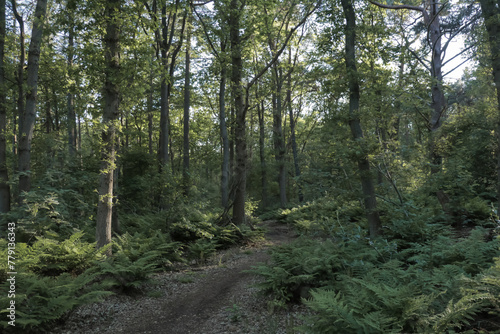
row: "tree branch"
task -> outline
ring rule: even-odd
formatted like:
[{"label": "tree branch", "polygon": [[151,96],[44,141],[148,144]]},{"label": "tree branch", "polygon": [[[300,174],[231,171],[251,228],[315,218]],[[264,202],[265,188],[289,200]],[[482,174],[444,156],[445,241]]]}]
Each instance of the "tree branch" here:
[{"label": "tree branch", "polygon": [[283,44],[279,50],[275,53],[273,59],[249,82],[245,88],[248,101],[248,93],[249,89],[253,86],[260,77],[265,74],[270,67],[276,62],[283,52],[287,45],[289,41],[297,29],[301,26],[306,22],[310,15],[312,15],[321,4],[323,0],[319,0],[316,6],[304,16],[302,20],[293,28],[289,32]]}]

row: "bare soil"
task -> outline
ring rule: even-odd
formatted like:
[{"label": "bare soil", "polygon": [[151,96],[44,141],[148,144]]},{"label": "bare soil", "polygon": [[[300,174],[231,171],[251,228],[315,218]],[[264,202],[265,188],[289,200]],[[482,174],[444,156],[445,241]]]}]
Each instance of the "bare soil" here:
[{"label": "bare soil", "polygon": [[267,221],[262,224],[268,230],[265,241],[250,245],[235,247],[216,254],[207,264],[194,266],[179,271],[157,274],[141,295],[135,297],[120,295],[111,297],[102,302],[80,307],[71,314],[64,325],[54,330],[57,334],[68,333],[153,333],[184,334],[263,333],[294,333],[293,327],[300,322],[300,315],[306,311],[300,306],[294,306],[286,310],[275,310],[271,301],[268,297],[260,295],[255,285],[261,279],[246,271],[251,267],[269,260],[268,251],[270,247],[289,242],[296,236],[288,226],[274,221]]}]

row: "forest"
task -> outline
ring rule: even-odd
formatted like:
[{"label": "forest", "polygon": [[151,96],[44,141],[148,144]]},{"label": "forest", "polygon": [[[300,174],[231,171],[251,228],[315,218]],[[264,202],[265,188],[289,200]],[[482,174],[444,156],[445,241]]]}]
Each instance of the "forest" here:
[{"label": "forest", "polygon": [[0,0],[0,332],[49,333],[79,308],[116,295],[140,295],[155,274],[199,266],[220,251],[264,241],[269,221],[291,228],[298,237],[268,249],[269,259],[251,268],[269,308],[284,311],[298,304],[308,310],[298,324],[286,328],[286,333],[500,333],[500,1],[494,0],[209,0]]}]

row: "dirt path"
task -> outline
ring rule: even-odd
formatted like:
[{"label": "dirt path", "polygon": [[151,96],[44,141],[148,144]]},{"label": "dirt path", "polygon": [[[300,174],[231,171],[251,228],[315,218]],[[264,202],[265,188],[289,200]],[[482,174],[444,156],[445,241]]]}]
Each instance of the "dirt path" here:
[{"label": "dirt path", "polygon": [[189,334],[256,333],[272,332],[276,333],[275,327],[282,327],[283,319],[269,313],[266,302],[256,294],[257,290],[253,286],[257,279],[253,274],[244,272],[253,266],[269,259],[268,247],[288,242],[296,236],[287,226],[273,221],[263,223],[268,230],[265,243],[246,249],[234,248],[217,255],[212,265],[176,273],[166,273],[158,274],[146,295],[134,298],[122,296],[113,297],[106,301],[83,308],[76,313],[58,333],[148,333]]}]

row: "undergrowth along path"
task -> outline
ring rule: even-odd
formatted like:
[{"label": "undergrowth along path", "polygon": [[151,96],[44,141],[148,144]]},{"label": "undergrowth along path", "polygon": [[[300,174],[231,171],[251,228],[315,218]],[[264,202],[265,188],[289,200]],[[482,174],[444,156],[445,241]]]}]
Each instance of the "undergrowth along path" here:
[{"label": "undergrowth along path", "polygon": [[73,314],[59,333],[109,333],[196,334],[251,333],[278,332],[280,328],[295,321],[287,314],[272,314],[267,309],[266,299],[257,295],[257,290],[254,286],[258,279],[252,274],[245,271],[252,267],[269,259],[268,248],[274,246],[289,242],[297,236],[287,225],[274,221],[266,221],[261,224],[267,231],[265,241],[244,247],[239,246],[217,253],[206,265],[193,267],[179,272],[157,274],[154,278],[154,283],[147,287],[144,295],[134,297],[126,296],[114,296],[101,303],[97,303],[83,307]]}]

